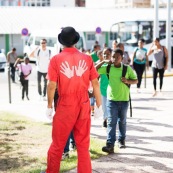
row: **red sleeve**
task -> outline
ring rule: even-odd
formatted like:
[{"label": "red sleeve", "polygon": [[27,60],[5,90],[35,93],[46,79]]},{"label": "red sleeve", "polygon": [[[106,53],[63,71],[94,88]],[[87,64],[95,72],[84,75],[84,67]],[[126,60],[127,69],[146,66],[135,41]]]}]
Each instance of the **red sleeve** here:
[{"label": "red sleeve", "polygon": [[53,57],[50,61],[48,69],[47,78],[48,80],[52,81],[57,82],[58,74],[58,70],[56,61],[56,57]]}]

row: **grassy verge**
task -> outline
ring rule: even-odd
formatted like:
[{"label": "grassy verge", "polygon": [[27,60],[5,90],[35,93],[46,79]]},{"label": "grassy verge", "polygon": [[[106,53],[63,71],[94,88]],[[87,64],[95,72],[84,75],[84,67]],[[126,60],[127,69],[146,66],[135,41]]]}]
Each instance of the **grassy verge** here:
[{"label": "grassy verge", "polygon": [[[8,112],[0,112],[0,163],[1,173],[38,173],[46,168],[46,158],[49,145],[50,147],[51,137],[51,124],[35,122],[23,116],[16,115]],[[105,154],[101,150],[101,148],[105,143],[99,139],[91,138],[91,145],[90,149],[91,155],[91,159],[95,159]],[[77,156],[76,152],[70,152],[70,158],[65,160],[61,162],[61,172],[67,171],[76,167],[77,163]]]}]

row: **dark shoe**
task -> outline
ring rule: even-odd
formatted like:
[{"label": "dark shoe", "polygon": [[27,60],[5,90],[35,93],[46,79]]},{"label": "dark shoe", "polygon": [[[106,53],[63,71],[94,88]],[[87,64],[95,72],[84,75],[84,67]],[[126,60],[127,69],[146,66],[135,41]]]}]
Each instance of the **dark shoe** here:
[{"label": "dark shoe", "polygon": [[30,100],[28,96],[26,96],[27,100]]},{"label": "dark shoe", "polygon": [[103,127],[106,128],[107,128],[107,120],[106,118],[103,122]]},{"label": "dark shoe", "polygon": [[91,111],[91,116],[94,116],[94,111]]},{"label": "dark shoe", "polygon": [[125,140],[121,140],[123,141],[118,141],[118,144],[119,148],[126,148],[125,144]]},{"label": "dark shoe", "polygon": [[114,146],[110,145],[112,144],[107,144],[106,146],[102,147],[102,151],[110,154],[110,153],[114,153]]},{"label": "dark shoe", "polygon": [[69,152],[65,152],[67,153],[63,153],[61,161],[62,160],[69,158]]},{"label": "dark shoe", "polygon": [[22,96],[22,100],[24,100],[24,96]]}]

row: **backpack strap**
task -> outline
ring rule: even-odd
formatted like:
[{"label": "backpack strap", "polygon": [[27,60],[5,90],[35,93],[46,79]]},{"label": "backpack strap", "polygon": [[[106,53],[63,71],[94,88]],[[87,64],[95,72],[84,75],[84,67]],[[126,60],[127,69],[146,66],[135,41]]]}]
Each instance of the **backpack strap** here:
[{"label": "backpack strap", "polygon": [[[125,77],[127,70],[127,65],[123,64],[122,77]],[[125,84],[129,87],[130,89],[130,85],[129,84]]]},{"label": "backpack strap", "polygon": [[37,57],[39,57],[40,49],[39,49],[37,53]]},{"label": "backpack strap", "polygon": [[[127,67],[127,65],[123,64],[122,77],[125,77],[127,70],[128,65]],[[131,96],[129,91],[129,96],[130,110],[130,117],[132,117],[132,109]],[[125,84],[126,85],[130,90],[130,84]]]},{"label": "backpack strap", "polygon": [[106,67],[107,76],[109,80],[109,74],[111,66],[111,64],[107,64],[109,65]]},{"label": "backpack strap", "polygon": [[49,59],[51,55],[51,50],[49,48]]},{"label": "backpack strap", "polygon": [[[37,53],[37,57],[39,57],[40,52],[40,48]],[[51,50],[49,48],[49,58],[51,55]]]}]

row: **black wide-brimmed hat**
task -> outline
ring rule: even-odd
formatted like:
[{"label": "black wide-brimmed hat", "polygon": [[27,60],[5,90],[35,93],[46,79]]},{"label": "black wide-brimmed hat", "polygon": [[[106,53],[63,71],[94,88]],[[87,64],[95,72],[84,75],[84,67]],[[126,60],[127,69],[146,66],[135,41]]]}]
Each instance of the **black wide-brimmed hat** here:
[{"label": "black wide-brimmed hat", "polygon": [[73,27],[64,27],[61,32],[58,36],[58,39],[61,44],[66,46],[69,47],[77,43],[80,37],[79,33],[77,32],[76,31]]}]

